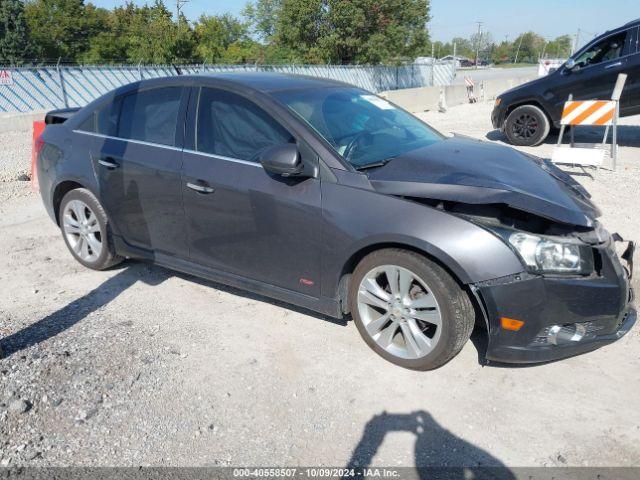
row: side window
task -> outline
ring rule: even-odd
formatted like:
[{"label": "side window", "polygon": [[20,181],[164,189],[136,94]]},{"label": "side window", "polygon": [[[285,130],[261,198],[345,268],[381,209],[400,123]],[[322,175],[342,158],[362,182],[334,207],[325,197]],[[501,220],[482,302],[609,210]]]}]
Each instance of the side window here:
[{"label": "side window", "polygon": [[628,37],[628,42],[629,46],[627,52],[629,54],[633,54],[640,53],[640,42],[639,38],[640,32],[640,27],[635,27],[630,30]]},{"label": "side window", "polygon": [[87,117],[78,127],[77,129],[81,131],[94,133],[96,132],[95,123],[95,117],[96,111],[92,111]]},{"label": "side window", "polygon": [[623,55],[626,39],[628,32],[625,31],[613,36],[608,37],[593,45],[576,58],[576,64],[582,68],[616,59]]},{"label": "side window", "polygon": [[95,120],[95,132],[103,135],[114,136],[117,134],[118,120],[120,114],[121,102],[122,102],[121,98],[118,98],[94,112]]},{"label": "side window", "polygon": [[196,150],[203,152],[244,160],[257,161],[256,157],[259,152],[268,147],[284,143],[291,143],[295,141],[292,135],[263,110],[252,102],[241,96],[226,91],[209,88],[202,88],[199,102],[196,132]]},{"label": "side window", "polygon": [[119,121],[116,135],[121,138],[138,140],[165,145],[174,145],[177,123],[182,91],[182,87],[168,87],[142,91],[124,96],[121,101]]},{"label": "side window", "polygon": [[83,122],[78,126],[78,130],[94,133],[99,133],[104,135],[113,136],[117,134],[117,128],[118,118],[120,111],[120,99],[117,99],[102,106],[91,112]]}]

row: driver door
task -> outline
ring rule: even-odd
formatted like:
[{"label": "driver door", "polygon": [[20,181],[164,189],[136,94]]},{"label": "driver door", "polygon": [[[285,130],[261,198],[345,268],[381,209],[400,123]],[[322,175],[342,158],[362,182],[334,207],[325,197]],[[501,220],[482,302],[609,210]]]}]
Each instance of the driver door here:
[{"label": "driver door", "polygon": [[[195,100],[190,107],[190,132],[196,131],[191,140],[193,148],[183,153],[182,182],[184,207],[186,216],[191,261],[215,269],[317,297],[320,285],[321,219],[321,203],[320,180],[316,178],[294,179],[268,174],[257,160],[258,154],[265,148],[279,144],[296,142],[295,138],[264,109],[246,97],[222,89],[203,87],[192,96]],[[312,152],[298,143],[303,161],[314,161]]]},{"label": "driver door", "polygon": [[563,107],[571,93],[574,100],[605,100],[610,99],[619,73],[626,73],[628,60],[626,53],[628,47],[627,36],[629,31],[624,31],[612,35],[595,43],[583,51],[575,58],[576,66],[570,70],[565,67],[561,69],[553,86],[550,90],[553,95],[554,118],[560,118]]}]

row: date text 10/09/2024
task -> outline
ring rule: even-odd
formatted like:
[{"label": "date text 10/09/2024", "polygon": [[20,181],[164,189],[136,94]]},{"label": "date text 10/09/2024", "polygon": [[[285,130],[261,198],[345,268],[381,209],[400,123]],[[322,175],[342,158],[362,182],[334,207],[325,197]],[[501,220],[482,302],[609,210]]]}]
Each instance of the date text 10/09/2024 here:
[{"label": "date text 10/09/2024", "polygon": [[374,478],[396,478],[400,477],[399,471],[395,469],[383,468],[332,468],[326,467],[322,468],[308,467],[306,468],[237,468],[233,470],[233,477],[238,478],[291,478],[295,477],[310,478],[346,478],[350,477],[355,478],[359,477]]}]

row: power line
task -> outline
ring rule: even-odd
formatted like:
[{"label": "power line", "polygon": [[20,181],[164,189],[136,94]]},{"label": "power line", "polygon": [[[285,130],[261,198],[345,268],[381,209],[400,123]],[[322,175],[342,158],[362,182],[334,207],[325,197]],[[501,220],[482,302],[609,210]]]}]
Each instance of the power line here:
[{"label": "power line", "polygon": [[182,8],[185,4],[189,2],[191,0],[176,0],[176,13],[177,15],[176,20],[179,20],[180,16],[182,12]]}]

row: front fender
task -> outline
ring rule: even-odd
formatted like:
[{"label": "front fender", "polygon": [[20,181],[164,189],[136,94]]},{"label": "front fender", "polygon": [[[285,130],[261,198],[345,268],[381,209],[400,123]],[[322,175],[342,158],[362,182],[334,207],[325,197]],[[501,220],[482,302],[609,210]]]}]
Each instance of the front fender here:
[{"label": "front fender", "polygon": [[403,245],[422,251],[440,261],[464,284],[480,282],[523,272],[522,263],[511,249],[500,239],[486,230],[470,222],[446,212],[416,202],[369,190],[326,182],[323,186],[323,243],[325,250],[323,257],[322,295],[335,298],[342,270],[356,254],[376,246]]}]

